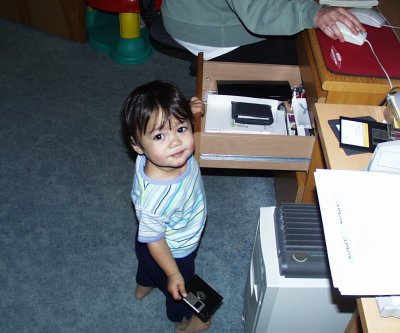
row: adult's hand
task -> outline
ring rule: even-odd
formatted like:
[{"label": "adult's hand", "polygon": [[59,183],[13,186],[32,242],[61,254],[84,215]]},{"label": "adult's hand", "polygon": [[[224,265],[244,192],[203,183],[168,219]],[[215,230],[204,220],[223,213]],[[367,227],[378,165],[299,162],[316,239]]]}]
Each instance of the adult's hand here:
[{"label": "adult's hand", "polygon": [[315,26],[319,28],[324,33],[329,37],[335,40],[338,39],[342,42],[344,42],[344,38],[337,25],[336,22],[339,21],[346,25],[352,32],[353,34],[357,35],[361,31],[365,31],[365,29],[355,16],[348,10],[344,8],[338,7],[322,7],[317,13],[315,19]]}]

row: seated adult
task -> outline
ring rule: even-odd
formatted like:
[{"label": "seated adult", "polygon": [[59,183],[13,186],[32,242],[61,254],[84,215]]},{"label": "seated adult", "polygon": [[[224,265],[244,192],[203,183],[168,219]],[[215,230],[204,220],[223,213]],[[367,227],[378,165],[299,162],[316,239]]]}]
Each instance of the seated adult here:
[{"label": "seated adult", "polygon": [[342,34],[336,24],[337,20],[343,22],[353,33],[357,34],[359,30],[366,31],[354,15],[346,9],[335,7],[325,7],[313,0],[163,0],[161,11],[165,29],[177,42],[196,55],[200,52],[204,53],[205,60],[233,61],[280,64],[297,64],[297,60],[295,48],[295,37],[297,33],[305,29],[318,27],[330,38],[344,41]]}]

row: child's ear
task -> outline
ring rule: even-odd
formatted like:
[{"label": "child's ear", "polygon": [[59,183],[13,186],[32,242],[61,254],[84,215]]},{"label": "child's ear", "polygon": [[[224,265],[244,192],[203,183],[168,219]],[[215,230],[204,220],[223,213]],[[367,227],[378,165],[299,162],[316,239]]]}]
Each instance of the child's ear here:
[{"label": "child's ear", "polygon": [[133,137],[130,137],[130,141],[132,149],[138,154],[141,155],[144,153],[143,150],[140,145],[139,145],[134,141]]}]

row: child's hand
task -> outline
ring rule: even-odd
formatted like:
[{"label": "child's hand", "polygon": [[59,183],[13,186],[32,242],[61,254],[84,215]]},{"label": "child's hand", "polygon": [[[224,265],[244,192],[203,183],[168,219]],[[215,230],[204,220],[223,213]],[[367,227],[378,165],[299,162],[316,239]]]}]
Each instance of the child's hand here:
[{"label": "child's hand", "polygon": [[190,103],[191,109],[193,114],[198,113],[202,114],[200,115],[203,116],[204,116],[205,112],[205,106],[204,102],[197,97],[193,97],[190,99]]},{"label": "child's hand", "polygon": [[168,284],[167,288],[170,293],[175,300],[181,300],[183,295],[183,297],[187,297],[187,293],[185,289],[185,283],[183,277],[180,273],[176,273],[176,274],[169,276],[168,277]]}]

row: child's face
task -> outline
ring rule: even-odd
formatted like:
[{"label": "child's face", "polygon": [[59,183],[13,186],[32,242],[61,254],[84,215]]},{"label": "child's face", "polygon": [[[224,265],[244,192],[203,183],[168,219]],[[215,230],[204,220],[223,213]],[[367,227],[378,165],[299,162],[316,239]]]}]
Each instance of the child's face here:
[{"label": "child's face", "polygon": [[159,112],[153,114],[147,126],[145,134],[142,135],[141,140],[143,149],[134,144],[133,148],[140,154],[145,154],[147,158],[147,162],[145,167],[145,171],[148,176],[157,179],[163,180],[174,178],[182,173],[186,170],[186,162],[193,153],[195,145],[192,129],[189,121],[180,122],[177,118],[173,117],[161,128],[162,114]]}]

